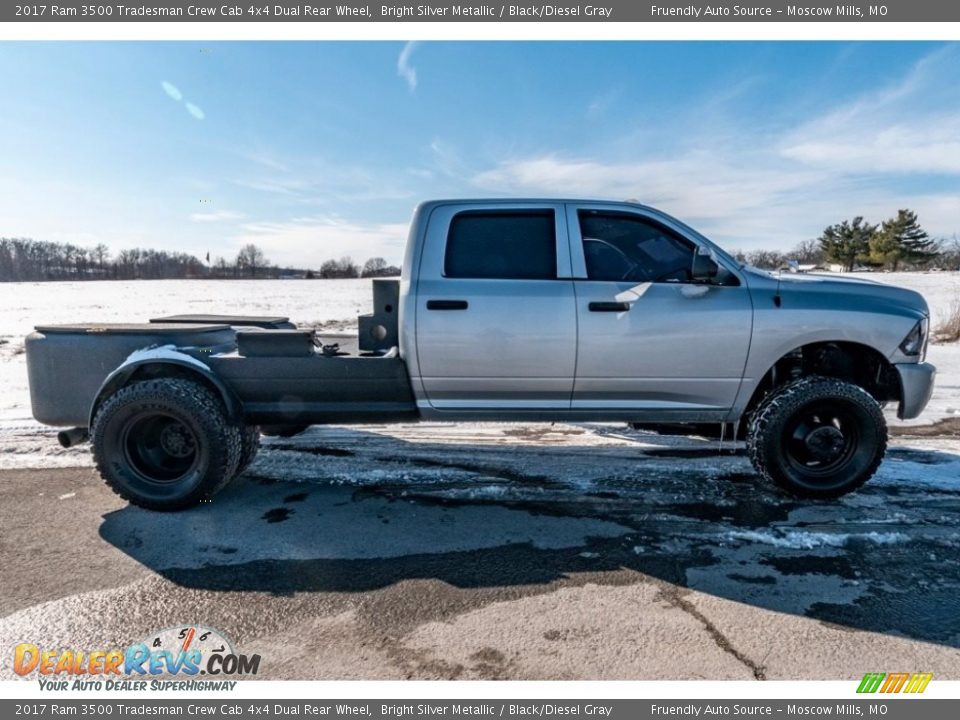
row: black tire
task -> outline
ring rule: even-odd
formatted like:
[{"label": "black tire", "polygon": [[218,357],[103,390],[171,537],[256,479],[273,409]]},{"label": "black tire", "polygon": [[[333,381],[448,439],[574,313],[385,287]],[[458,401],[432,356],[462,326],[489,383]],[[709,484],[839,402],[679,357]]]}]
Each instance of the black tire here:
[{"label": "black tire", "polygon": [[149,509],[166,511],[186,508],[211,497],[234,477],[241,457],[241,433],[238,425],[228,419],[222,400],[206,387],[190,380],[165,378],[134,383],[121,389],[106,399],[96,414],[91,431],[94,458],[99,472],[107,484],[119,495],[133,504]]},{"label": "black tire", "polygon": [[768,395],[751,415],[747,439],[747,452],[756,470],[766,481],[795,496],[807,498],[836,498],[859,488],[874,474],[884,457],[887,441],[887,426],[879,404],[866,390],[850,383],[828,377],[810,376],[787,384]]},{"label": "black tire", "polygon": [[240,426],[241,440],[241,450],[239,462],[235,475],[239,475],[243,473],[255,459],[258,453],[260,446],[260,428],[257,426]]},{"label": "black tire", "polygon": [[270,437],[282,437],[287,438],[295,436],[304,432],[309,429],[310,425],[300,424],[290,425],[264,425],[260,426],[260,433],[265,436]]}]

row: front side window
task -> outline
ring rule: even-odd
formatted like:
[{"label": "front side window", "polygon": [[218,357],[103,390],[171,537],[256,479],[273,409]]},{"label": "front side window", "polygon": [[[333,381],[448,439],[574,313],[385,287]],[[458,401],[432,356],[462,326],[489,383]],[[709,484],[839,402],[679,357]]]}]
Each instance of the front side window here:
[{"label": "front side window", "polygon": [[588,278],[592,280],[635,282],[690,282],[694,245],[670,230],[646,219],[629,213],[582,210],[578,213]]},{"label": "front side window", "polygon": [[459,213],[452,218],[447,241],[443,274],[450,278],[526,279],[555,279],[557,265],[555,220],[553,210],[519,211],[470,211]]}]

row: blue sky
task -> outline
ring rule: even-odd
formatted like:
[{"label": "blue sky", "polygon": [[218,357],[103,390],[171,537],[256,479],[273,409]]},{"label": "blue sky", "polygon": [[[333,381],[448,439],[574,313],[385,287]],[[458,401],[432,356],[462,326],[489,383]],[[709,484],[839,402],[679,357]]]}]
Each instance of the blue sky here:
[{"label": "blue sky", "polygon": [[534,42],[49,43],[0,43],[0,234],[120,248],[142,246],[232,257],[244,242],[257,242],[273,262],[312,267],[333,256],[401,258],[406,222],[419,199],[455,196],[581,196],[637,199],[675,214],[728,248],[786,248],[818,234],[825,225],[860,214],[875,222],[911,206],[931,233],[950,237],[960,227],[960,43]]}]

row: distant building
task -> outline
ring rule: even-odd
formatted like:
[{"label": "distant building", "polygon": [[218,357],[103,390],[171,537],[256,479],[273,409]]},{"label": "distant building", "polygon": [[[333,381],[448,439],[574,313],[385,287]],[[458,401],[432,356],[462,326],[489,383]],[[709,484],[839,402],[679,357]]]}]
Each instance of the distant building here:
[{"label": "distant building", "polygon": [[[825,267],[826,270],[830,272],[842,273],[849,272],[846,266],[842,264],[832,263]],[[852,272],[867,272],[872,271],[872,268],[862,265],[858,265],[853,268]]]}]

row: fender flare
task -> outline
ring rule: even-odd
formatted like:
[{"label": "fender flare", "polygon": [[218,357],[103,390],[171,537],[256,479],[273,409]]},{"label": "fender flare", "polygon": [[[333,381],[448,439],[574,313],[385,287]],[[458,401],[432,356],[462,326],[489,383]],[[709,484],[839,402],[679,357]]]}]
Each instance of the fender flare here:
[{"label": "fender flare", "polygon": [[92,428],[95,415],[105,398],[128,384],[138,371],[149,366],[168,366],[177,370],[181,375],[185,369],[188,375],[192,375],[216,391],[224,403],[228,416],[235,419],[240,418],[242,414],[240,401],[230,389],[206,364],[172,345],[141,349],[135,351],[125,359],[123,363],[110,373],[100,386],[91,405],[87,426]]}]

